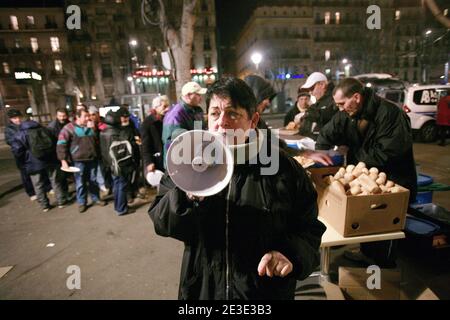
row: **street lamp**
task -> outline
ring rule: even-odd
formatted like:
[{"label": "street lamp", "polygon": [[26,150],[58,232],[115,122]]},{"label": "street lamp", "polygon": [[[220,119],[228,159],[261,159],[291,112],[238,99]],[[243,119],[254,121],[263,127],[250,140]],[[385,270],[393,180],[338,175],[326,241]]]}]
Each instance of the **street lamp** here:
[{"label": "street lamp", "polygon": [[429,35],[432,33],[432,30],[427,30],[425,34],[426,35],[428,36]]},{"label": "street lamp", "polygon": [[256,68],[256,70],[258,70],[258,66],[259,64],[262,60],[262,55],[260,53],[256,52],[252,54],[251,59],[254,64],[255,64]]},{"label": "street lamp", "polygon": [[138,43],[137,40],[133,39],[131,40],[130,40],[129,44],[134,47],[137,46]]},{"label": "street lamp", "polygon": [[347,64],[348,63],[348,59],[346,58],[345,57],[342,61],[343,64]]}]

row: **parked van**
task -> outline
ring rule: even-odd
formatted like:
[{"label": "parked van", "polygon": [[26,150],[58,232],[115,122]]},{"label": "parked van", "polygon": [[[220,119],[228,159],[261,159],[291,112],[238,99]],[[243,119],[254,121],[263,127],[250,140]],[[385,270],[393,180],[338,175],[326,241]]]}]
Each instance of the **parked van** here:
[{"label": "parked van", "polygon": [[424,142],[434,142],[437,138],[437,131],[436,120],[437,104],[440,98],[450,91],[450,85],[410,85],[406,82],[394,78],[388,74],[363,74],[355,77],[362,81],[366,86],[371,87],[382,97],[393,102],[405,111],[410,119],[414,137],[418,140]]},{"label": "parked van", "polygon": [[407,113],[411,120],[411,126],[418,139],[423,142],[432,142],[436,140],[437,136],[436,116],[437,108],[437,103],[439,102],[440,98],[450,93],[450,85],[414,85],[407,88],[405,94],[405,98],[402,106],[403,110]]}]

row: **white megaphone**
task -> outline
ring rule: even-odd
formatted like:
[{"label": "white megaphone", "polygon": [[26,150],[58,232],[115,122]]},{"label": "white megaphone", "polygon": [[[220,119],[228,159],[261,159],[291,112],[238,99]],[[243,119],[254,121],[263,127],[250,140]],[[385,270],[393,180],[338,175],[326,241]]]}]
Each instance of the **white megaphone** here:
[{"label": "white megaphone", "polygon": [[173,182],[182,190],[195,196],[202,197],[210,196],[218,193],[224,189],[230,181],[233,173],[234,166],[233,155],[229,148],[224,143],[223,136],[203,130],[192,130],[179,135],[171,144],[167,152],[166,165],[167,171]]}]

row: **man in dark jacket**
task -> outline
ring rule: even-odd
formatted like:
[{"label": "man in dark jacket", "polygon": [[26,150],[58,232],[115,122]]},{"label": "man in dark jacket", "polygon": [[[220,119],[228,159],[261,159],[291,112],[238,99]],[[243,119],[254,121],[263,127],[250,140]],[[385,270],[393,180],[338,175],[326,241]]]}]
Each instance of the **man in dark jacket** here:
[{"label": "man in dark jacket", "polygon": [[63,108],[58,108],[56,111],[56,119],[52,121],[48,124],[48,130],[49,128],[57,140],[59,135],[59,134],[62,129],[66,124],[70,123],[67,109]]},{"label": "man in dark jacket", "polygon": [[155,97],[152,103],[152,109],[150,109],[149,114],[143,122],[140,129],[142,140],[142,152],[143,164],[145,169],[145,173],[152,172],[156,170],[164,171],[164,167],[162,157],[162,151],[163,147],[162,142],[162,129],[164,116],[169,107],[169,102],[166,96]]},{"label": "man in dark jacket", "polygon": [[[263,78],[257,75],[250,75],[246,77],[245,76],[244,80],[248,86],[252,89],[257,101],[256,111],[261,115],[263,114],[265,110],[271,103],[277,94],[270,83]],[[268,129],[267,123],[260,117],[258,124],[258,129]]]},{"label": "man in dark jacket", "polygon": [[[46,180],[48,176],[56,196],[58,207],[63,209],[67,200],[61,185],[61,179],[59,167],[59,163],[56,157],[56,141],[50,130],[41,126],[38,122],[31,121],[25,121],[20,124],[19,130],[14,137],[12,143],[12,149],[14,154],[31,178],[36,193],[37,199],[45,213],[51,208],[49,200],[46,194]],[[36,135],[40,140],[33,141],[32,136],[39,130],[48,140],[47,148],[40,155],[36,155],[33,146],[40,143],[44,146],[42,135]]]},{"label": "man in dark jacket", "polygon": [[[347,164],[356,164],[361,161],[365,163],[368,168],[375,167],[387,174],[388,179],[410,190],[410,202],[414,202],[416,197],[417,183],[416,168],[413,153],[412,133],[409,119],[405,112],[392,103],[380,97],[370,88],[365,87],[359,80],[352,78],[346,78],[339,83],[334,90],[333,98],[340,111],[333,118],[321,131],[316,144],[316,150],[326,150],[336,146],[348,146]],[[377,265],[386,267],[395,266],[395,251],[390,241],[378,243],[369,243],[361,246],[363,253],[373,259]]]},{"label": "man in dark jacket", "polygon": [[313,72],[307,79],[305,83],[301,88],[309,91],[310,94],[315,97],[316,101],[314,104],[309,107],[303,119],[299,132],[301,135],[309,137],[316,141],[320,131],[332,118],[338,109],[334,103],[332,95],[333,89],[333,84],[327,80],[326,76],[319,72]]},{"label": "man in dark jacket", "polygon": [[117,114],[120,118],[120,123],[121,134],[125,139],[129,141],[132,147],[133,153],[133,160],[134,166],[132,172],[128,177],[129,181],[128,194],[128,203],[133,203],[136,196],[143,198],[143,195],[138,194],[140,171],[141,173],[140,148],[141,143],[140,134],[138,130],[130,119],[130,113],[127,107],[123,106],[117,111]]},{"label": "man in dark jacket", "polygon": [[[19,131],[19,127],[22,122],[23,115],[19,110],[15,109],[8,109],[7,114],[9,121],[5,129],[5,139],[7,143],[11,148],[15,134]],[[31,198],[29,199],[33,201],[37,200],[37,198],[30,176],[27,174],[25,169],[18,159],[14,156],[16,165],[20,172],[21,176],[22,183],[28,196]]]},{"label": "man in dark jacket", "polygon": [[135,169],[135,165],[133,159],[130,161],[126,161],[120,165],[120,172],[115,172],[115,170],[111,170],[112,166],[111,146],[115,142],[128,141],[130,145],[134,143],[134,136],[127,133],[127,131],[122,129],[121,126],[120,116],[117,112],[109,111],[104,118],[105,128],[100,133],[100,142],[101,158],[103,162],[103,166],[111,173],[113,186],[114,198],[114,208],[118,215],[123,215],[134,212],[134,210],[128,207],[127,198],[128,189],[130,188],[130,177],[133,173]]},{"label": "man in dark jacket", "polygon": [[[62,129],[66,124],[70,123],[67,109],[61,107],[56,110],[56,119],[50,122],[47,127],[52,133],[54,136],[56,141],[58,140],[59,134]],[[66,173],[58,168],[58,170],[60,170],[59,176],[61,177],[61,182],[62,188],[67,195],[68,193],[67,173]]]},{"label": "man in dark jacket", "polygon": [[284,119],[284,126],[287,126],[289,123],[294,122],[297,126],[301,124],[301,120],[310,106],[310,95],[306,90],[304,91],[299,91],[297,98],[296,104],[292,107],[292,109],[288,111]]},{"label": "man in dark jacket", "polygon": [[[319,263],[318,250],[325,227],[317,218],[316,193],[304,170],[291,158],[287,156],[274,145],[270,153],[279,155],[278,171],[271,175],[264,173],[261,152],[256,148],[246,153],[248,157],[235,165],[230,183],[223,191],[206,198],[196,198],[176,187],[168,176],[162,178],[159,194],[148,210],[157,234],[174,238],[184,242],[185,248],[181,272],[179,299],[294,299],[296,280],[306,278]],[[209,131],[227,135],[234,131],[244,144],[230,145],[231,150],[248,145],[248,135],[242,136],[238,132],[255,132],[262,141],[266,138],[259,129],[255,131],[259,118],[256,108],[256,100],[251,90],[242,80],[235,78],[224,78],[215,82],[209,90],[207,98]]]}]

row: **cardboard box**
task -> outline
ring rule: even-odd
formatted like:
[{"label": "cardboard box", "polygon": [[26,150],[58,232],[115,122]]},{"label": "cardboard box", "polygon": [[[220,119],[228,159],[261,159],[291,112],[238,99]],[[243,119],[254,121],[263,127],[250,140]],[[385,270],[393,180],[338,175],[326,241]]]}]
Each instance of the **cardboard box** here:
[{"label": "cardboard box", "polygon": [[[369,277],[373,276],[373,273],[367,273],[367,269],[361,268],[339,267],[339,286],[348,300],[439,300],[439,298],[428,288],[423,285],[420,281],[413,279],[406,280],[402,279],[402,275],[399,270],[384,269],[380,269],[380,288],[369,289],[367,284]],[[372,279],[368,281],[372,283]]]},{"label": "cardboard box", "polygon": [[318,198],[319,216],[323,217],[332,226],[341,234],[345,237],[358,236],[379,233],[393,232],[402,230],[405,226],[409,195],[409,190],[405,189],[402,192],[390,194],[382,194],[362,196],[349,196],[340,194],[334,190],[329,188],[327,184],[323,181],[323,177],[337,172],[340,167],[327,167],[323,168],[313,168],[309,169],[314,184],[318,193]]}]

